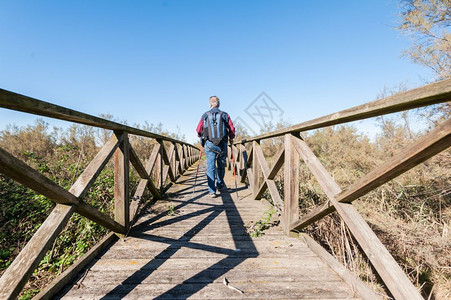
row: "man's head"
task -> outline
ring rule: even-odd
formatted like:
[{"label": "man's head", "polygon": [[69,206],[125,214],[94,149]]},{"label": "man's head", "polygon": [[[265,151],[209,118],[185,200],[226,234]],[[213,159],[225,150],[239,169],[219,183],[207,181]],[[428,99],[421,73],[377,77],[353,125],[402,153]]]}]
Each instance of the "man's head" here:
[{"label": "man's head", "polygon": [[219,108],[220,104],[219,98],[216,96],[211,96],[209,99],[210,108],[216,107]]}]

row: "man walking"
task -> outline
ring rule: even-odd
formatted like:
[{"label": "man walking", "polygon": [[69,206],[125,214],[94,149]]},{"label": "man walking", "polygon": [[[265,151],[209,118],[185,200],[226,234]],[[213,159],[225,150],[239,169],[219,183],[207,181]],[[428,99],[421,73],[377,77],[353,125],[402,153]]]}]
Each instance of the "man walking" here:
[{"label": "man walking", "polygon": [[232,144],[235,133],[235,129],[229,115],[225,112],[219,110],[220,102],[218,96],[211,96],[209,99],[210,110],[203,114],[196,130],[203,146],[205,150],[207,162],[207,178],[210,197],[216,197],[216,189],[221,190],[225,185],[224,180],[226,158],[227,156],[227,143],[229,138]]}]

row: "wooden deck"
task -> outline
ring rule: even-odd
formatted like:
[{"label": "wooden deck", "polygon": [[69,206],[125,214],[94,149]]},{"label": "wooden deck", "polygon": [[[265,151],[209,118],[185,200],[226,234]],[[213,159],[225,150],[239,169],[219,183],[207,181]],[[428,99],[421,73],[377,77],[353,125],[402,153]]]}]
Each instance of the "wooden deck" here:
[{"label": "wooden deck", "polygon": [[[233,299],[237,298],[256,299],[340,299],[359,298],[358,294],[300,239],[287,237],[279,226],[266,230],[264,236],[253,238],[248,235],[245,227],[263,218],[264,214],[270,207],[263,202],[252,200],[250,191],[243,184],[238,187],[239,198],[237,199],[231,172],[226,172],[226,180],[229,190],[221,193],[219,197],[212,199],[208,196],[205,171],[205,162],[203,161],[200,168],[195,193],[193,194],[194,177],[196,170],[195,165],[188,170],[168,192],[168,198],[151,206],[132,229],[128,237],[117,241],[90,264],[87,270],[81,273],[77,280],[63,290],[59,297],[65,299],[149,299],[156,298],[163,299],[184,298]],[[229,288],[224,283],[224,277],[229,281]],[[245,293],[234,290],[230,286],[236,287]]]}]

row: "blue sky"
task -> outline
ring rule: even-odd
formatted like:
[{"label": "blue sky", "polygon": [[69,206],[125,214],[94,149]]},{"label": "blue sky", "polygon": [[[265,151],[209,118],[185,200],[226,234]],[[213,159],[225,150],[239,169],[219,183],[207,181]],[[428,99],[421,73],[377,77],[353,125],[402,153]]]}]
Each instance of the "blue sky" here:
[{"label": "blue sky", "polygon": [[[202,113],[208,109],[208,96],[217,95],[221,100],[221,108],[229,113],[233,119],[240,117],[252,124],[245,110],[263,91],[283,110],[283,119],[294,124],[373,100],[383,88],[405,82],[412,87],[422,85],[433,77],[429,71],[401,57],[401,52],[412,43],[394,28],[398,23],[399,1],[362,1],[132,1],[0,1],[0,87],[9,90],[94,115],[109,113],[129,124],[160,123],[169,131],[183,133],[189,142],[196,142],[195,128]],[[0,108],[0,130],[10,123],[22,125],[32,122],[37,117]],[[51,122],[57,126],[65,123]]]}]

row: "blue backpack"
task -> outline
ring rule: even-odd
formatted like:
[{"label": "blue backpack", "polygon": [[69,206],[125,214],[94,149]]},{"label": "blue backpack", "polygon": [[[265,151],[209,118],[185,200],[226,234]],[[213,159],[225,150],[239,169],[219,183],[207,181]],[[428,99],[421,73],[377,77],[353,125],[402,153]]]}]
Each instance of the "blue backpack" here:
[{"label": "blue backpack", "polygon": [[222,141],[227,139],[227,130],[226,126],[227,118],[227,114],[219,110],[213,111],[210,110],[203,115],[203,141],[208,140],[212,142],[216,147]]}]

